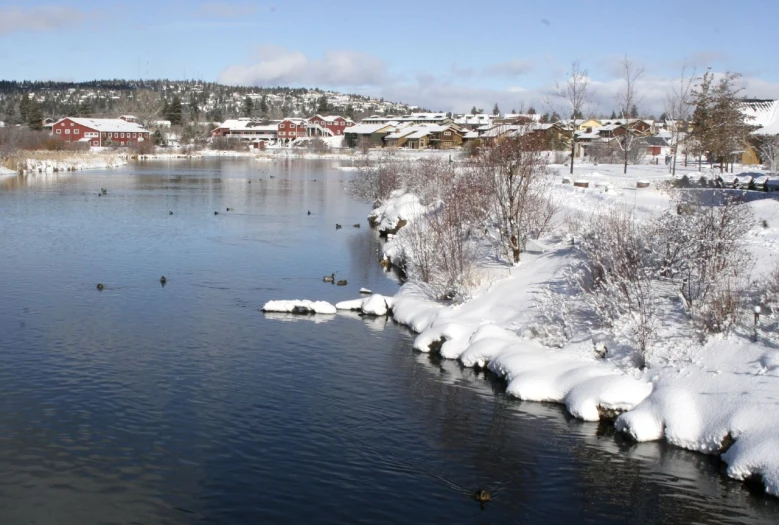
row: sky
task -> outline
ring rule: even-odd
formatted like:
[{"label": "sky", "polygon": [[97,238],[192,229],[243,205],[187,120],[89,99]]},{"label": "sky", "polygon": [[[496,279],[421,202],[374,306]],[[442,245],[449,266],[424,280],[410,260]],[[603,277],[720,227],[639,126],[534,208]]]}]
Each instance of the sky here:
[{"label": "sky", "polygon": [[554,83],[564,83],[573,61],[578,60],[590,80],[591,101],[587,113],[604,114],[618,108],[616,98],[624,81],[620,66],[626,58],[643,71],[638,82],[638,105],[642,114],[658,116],[663,110],[667,90],[677,81],[685,64],[699,76],[709,68],[716,74],[732,71],[742,74],[743,95],[756,98],[779,98],[779,72],[774,41],[779,11],[778,1],[660,0],[645,2],[601,0],[597,2],[497,0],[354,1],[350,0],[194,1],[135,0],[131,2],[48,0],[0,1],[0,79],[81,81],[115,78],[145,78],[194,79],[238,85],[313,87],[374,96],[440,111],[468,112],[473,106],[490,112],[496,102],[503,112],[534,107],[540,112],[556,109]]}]

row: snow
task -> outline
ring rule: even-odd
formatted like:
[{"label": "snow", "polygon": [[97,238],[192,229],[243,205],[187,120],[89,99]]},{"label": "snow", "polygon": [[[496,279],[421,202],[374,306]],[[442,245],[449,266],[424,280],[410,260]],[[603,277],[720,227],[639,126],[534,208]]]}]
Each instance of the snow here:
[{"label": "snow", "polygon": [[325,301],[295,300],[273,300],[267,302],[262,308],[263,312],[303,313],[328,314],[337,314],[336,307]]},{"label": "snow", "polygon": [[388,312],[391,311],[393,304],[393,298],[384,296],[379,294],[373,294],[368,297],[359,299],[343,301],[336,303],[335,308],[338,310],[358,311],[366,315],[381,316],[387,315]]},{"label": "snow", "polygon": [[[413,346],[419,352],[438,351],[443,358],[456,359],[465,367],[486,367],[507,382],[507,393],[523,400],[561,403],[576,418],[590,421],[616,417],[615,427],[639,442],[663,439],[674,445],[706,454],[719,454],[727,464],[727,474],[737,480],[760,475],[768,493],[779,496],[779,354],[777,337],[769,333],[757,344],[742,335],[710,338],[705,344],[664,327],[646,368],[640,371],[626,356],[623,341],[599,338],[586,326],[576,327],[577,332],[560,349],[544,346],[539,335],[539,298],[544,289],[559,285],[574,256],[569,239],[550,237],[524,253],[521,263],[510,268],[486,261],[480,269],[481,278],[469,301],[459,304],[444,304],[430,300],[416,284],[406,282],[391,304],[393,318],[418,333]],[[561,220],[572,216],[604,212],[614,206],[628,207],[642,221],[656,216],[670,205],[670,197],[661,184],[670,179],[666,166],[630,166],[625,176],[620,165],[580,165],[569,176],[567,167],[561,167],[552,189],[562,204]],[[758,263],[752,274],[759,276],[779,261],[779,201],[769,198],[747,203],[754,213],[755,225],[745,234],[750,249]],[[413,195],[397,193],[371,213],[382,229],[393,229],[400,220],[413,221],[425,209]],[[699,172],[692,168],[677,167],[678,177],[717,179],[719,172]],[[384,247],[384,257],[396,258],[398,247],[390,240]],[[579,188],[561,182],[565,179],[591,182],[590,188]],[[364,310],[366,304],[358,300],[348,302],[350,308]],[[725,173],[722,179],[734,182],[741,179]],[[651,183],[648,188],[636,188],[638,181]],[[565,299],[573,303],[576,299],[572,294]]]},{"label": "snow", "polygon": [[391,198],[370,213],[369,218],[377,224],[379,231],[390,231],[396,229],[400,221],[410,222],[425,213],[425,207],[420,204],[419,198],[415,195],[408,193],[395,192],[391,194]]}]

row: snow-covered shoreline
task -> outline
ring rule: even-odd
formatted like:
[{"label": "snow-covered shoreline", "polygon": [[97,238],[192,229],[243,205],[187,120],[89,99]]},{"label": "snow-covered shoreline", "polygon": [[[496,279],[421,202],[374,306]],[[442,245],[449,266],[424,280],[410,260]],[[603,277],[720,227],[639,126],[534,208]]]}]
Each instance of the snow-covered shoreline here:
[{"label": "snow-covered shoreline", "polygon": [[[670,444],[698,452],[719,455],[727,465],[727,474],[736,480],[761,479],[767,493],[779,497],[779,353],[773,340],[755,343],[741,335],[715,336],[702,343],[664,339],[646,369],[641,370],[615,354],[606,355],[606,345],[620,345],[620,341],[601,341],[579,334],[561,348],[546,348],[535,336],[538,300],[544,289],[561,281],[572,251],[569,240],[551,237],[524,255],[522,262],[501,276],[493,271],[468,302],[445,306],[427,298],[420,288],[408,282],[393,299],[392,317],[418,334],[413,347],[420,352],[438,351],[442,357],[459,360],[465,367],[485,367],[507,382],[507,393],[524,400],[562,403],[572,416],[585,420],[614,419],[616,429],[638,441],[666,440]],[[638,216],[653,217],[669,204],[669,196],[656,185],[637,189],[636,180],[657,182],[669,179],[663,166],[634,166],[626,177],[618,166],[581,166],[572,178],[590,181],[588,189],[560,183],[567,170],[560,169],[553,191],[563,199],[565,213],[591,213],[614,204],[631,206]],[[750,203],[756,223],[747,234],[751,250],[765,267],[779,259],[779,201],[769,199]],[[372,212],[371,221],[389,227],[413,219],[416,212],[403,215],[409,196],[399,193]],[[385,247],[385,258],[394,259],[397,249],[391,240]]]}]

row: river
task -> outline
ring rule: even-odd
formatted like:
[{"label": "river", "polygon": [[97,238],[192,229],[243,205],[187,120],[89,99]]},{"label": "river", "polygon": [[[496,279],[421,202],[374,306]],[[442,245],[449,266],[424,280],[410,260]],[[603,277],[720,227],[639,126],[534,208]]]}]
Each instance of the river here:
[{"label": "river", "polygon": [[[360,286],[391,295],[400,285],[376,263],[380,241],[365,221],[369,206],[352,201],[343,190],[350,172],[337,170],[338,162],[292,160],[266,163],[248,159],[198,159],[135,164],[119,169],[17,177],[0,181],[0,472],[0,523],[232,523],[758,523],[779,521],[779,503],[723,476],[719,460],[656,443],[632,444],[614,435],[609,426],[572,420],[560,406],[520,402],[503,394],[504,384],[491,376],[411,350],[413,334],[391,321],[349,315],[298,317],[258,311],[270,299],[344,300],[357,297]],[[479,487],[487,487],[495,497],[483,508],[470,496]],[[324,283],[321,277],[334,272],[347,286]]]}]

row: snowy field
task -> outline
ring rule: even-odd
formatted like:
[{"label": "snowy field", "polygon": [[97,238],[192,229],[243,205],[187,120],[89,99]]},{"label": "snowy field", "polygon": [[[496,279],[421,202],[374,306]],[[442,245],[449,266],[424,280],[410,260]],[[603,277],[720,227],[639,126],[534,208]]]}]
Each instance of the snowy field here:
[{"label": "snowy field", "polygon": [[[655,218],[672,204],[663,183],[670,179],[666,166],[630,166],[626,176],[617,165],[578,165],[570,176],[567,167],[557,165],[553,191],[562,205],[559,232],[530,244],[520,263],[514,267],[486,262],[481,269],[480,285],[468,301],[448,307],[432,301],[416,286],[407,283],[392,301],[393,318],[418,332],[414,345],[419,352],[438,351],[444,358],[457,359],[467,367],[485,367],[506,380],[508,393],[524,400],[562,403],[573,416],[586,420],[616,417],[616,428],[639,441],[664,439],[677,446],[708,454],[721,454],[729,476],[738,479],[761,478],[768,493],[779,496],[779,345],[773,312],[764,316],[756,343],[748,330],[735,330],[727,335],[711,335],[702,340],[664,318],[658,321],[657,340],[643,370],[635,365],[620,335],[601,335],[584,321],[571,329],[571,337],[560,347],[545,346],[539,336],[540,308],[549,289],[565,290],[565,272],[575,260],[570,236],[562,233],[562,224],[567,217],[601,213],[616,206],[631,210],[639,220]],[[749,251],[754,255],[753,279],[771,270],[779,259],[779,202],[771,198],[749,203],[755,222],[745,234]],[[398,219],[413,220],[419,213],[417,201],[407,195],[391,200],[375,211],[377,222],[396,223]],[[587,189],[563,182],[564,176],[573,181],[590,183]],[[572,290],[565,302],[576,303],[578,293]],[[695,173],[695,167],[680,168],[677,174]],[[637,188],[637,181],[649,182],[648,187]],[[392,256],[392,239],[385,249]]]}]

